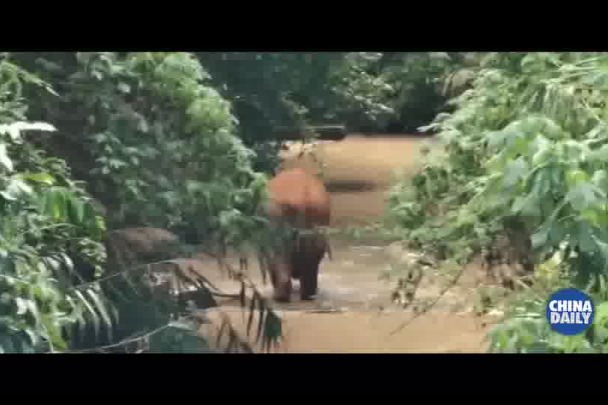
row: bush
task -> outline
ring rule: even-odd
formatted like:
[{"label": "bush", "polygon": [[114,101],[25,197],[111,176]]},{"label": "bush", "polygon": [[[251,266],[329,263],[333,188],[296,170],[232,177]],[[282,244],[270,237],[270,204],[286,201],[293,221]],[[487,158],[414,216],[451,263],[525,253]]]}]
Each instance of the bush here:
[{"label": "bush", "polygon": [[[165,225],[177,220],[170,214],[156,218],[159,203],[180,219],[200,220],[201,228],[210,224],[222,243],[244,243],[248,240],[239,229],[258,228],[251,212],[264,185],[263,179],[251,170],[248,151],[230,132],[232,128],[229,106],[214,91],[198,84],[205,77],[197,61],[187,54],[147,54],[124,55],[99,53],[74,55],[56,54],[49,56],[65,63],[54,63],[43,57],[32,60],[37,54],[19,55],[11,59],[41,64],[40,71],[55,82],[53,87],[3,56],[0,60],[0,278],[4,288],[1,296],[0,349],[4,352],[33,352],[70,351],[76,349],[99,350],[98,344],[109,344],[108,350],[115,350],[126,342],[150,341],[147,350],[158,351],[168,342],[174,350],[205,351],[208,345],[195,333],[199,322],[179,301],[179,292],[165,281],[168,273],[182,278],[182,288],[194,286],[204,297],[218,294],[205,279],[188,277],[169,261],[162,272],[144,264],[135,269],[107,269],[103,242],[106,236],[105,221],[82,183],[74,180],[67,164],[40,149],[40,144],[47,149],[76,134],[76,143],[90,146],[97,163],[86,168],[94,190],[96,185],[111,184],[117,187],[118,216],[109,210],[112,220],[119,222],[130,216],[138,221],[158,221]],[[265,326],[260,338],[267,344],[280,337],[280,321],[247,280],[241,276],[243,306],[246,289],[253,290],[251,317],[256,306],[262,311],[259,322]],[[26,122],[32,116],[42,120],[61,117],[59,131],[44,122]],[[38,131],[34,138],[22,136],[23,131]],[[58,137],[44,138],[43,132],[52,132]],[[217,218],[215,225],[201,211]],[[236,334],[229,326],[232,347]],[[174,346],[177,340],[188,345],[181,348]],[[150,280],[161,277],[161,285]],[[143,113],[137,113],[138,101]],[[242,341],[239,350],[247,347]]]},{"label": "bush", "polygon": [[[600,302],[605,299],[608,235],[606,231],[606,164],[602,156],[607,146],[605,102],[608,88],[608,58],[603,54],[561,53],[488,54],[476,76],[473,87],[454,100],[455,112],[438,115],[430,128],[437,129],[446,143],[446,159],[427,164],[421,173],[412,180],[411,187],[399,184],[392,196],[390,216],[403,235],[417,247],[442,256],[460,256],[463,262],[490,249],[499,236],[518,234],[509,241],[529,239],[530,249],[517,259],[521,262],[541,263],[563,248],[569,282],[592,293]],[[591,336],[603,336],[599,324],[584,338],[559,338],[542,328],[544,300],[527,301],[524,308],[537,316],[514,317],[493,333],[495,350],[571,351],[575,341],[585,342],[578,346],[582,350],[600,350]]]}]

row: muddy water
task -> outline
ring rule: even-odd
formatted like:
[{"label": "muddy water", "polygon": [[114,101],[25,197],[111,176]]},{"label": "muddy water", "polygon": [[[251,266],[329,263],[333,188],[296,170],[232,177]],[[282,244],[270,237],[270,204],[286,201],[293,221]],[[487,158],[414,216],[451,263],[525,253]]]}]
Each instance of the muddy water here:
[{"label": "muddy water", "polygon": [[[375,246],[355,245],[339,245],[334,248],[334,259],[324,261],[319,280],[319,293],[315,302],[302,302],[298,300],[299,283],[294,281],[293,302],[288,304],[273,304],[283,319],[285,339],[278,352],[323,353],[377,353],[438,352],[479,352],[485,349],[484,332],[488,330],[483,320],[470,315],[472,307],[470,290],[460,287],[451,290],[439,301],[431,312],[415,319],[398,333],[390,334],[404,323],[412,319],[413,313],[405,310],[392,303],[390,297],[390,283],[379,278],[381,271],[387,268],[390,259],[383,248]],[[236,300],[225,300],[222,306],[222,311],[229,314],[233,325],[245,336],[246,317],[242,315]],[[432,277],[420,286],[416,301],[421,306],[432,301],[440,292],[441,288]],[[215,262],[208,262],[205,273],[214,275],[209,277],[219,288],[228,293],[238,294],[238,287],[232,282],[217,275]],[[249,275],[265,296],[271,297],[272,291],[270,284],[264,285],[257,267],[252,266]]]},{"label": "muddy water", "polygon": [[[381,272],[389,267],[390,259],[385,246],[373,246],[342,240],[334,240],[333,245],[333,260],[325,259],[320,272],[319,295],[315,301],[303,303],[297,300],[299,285],[295,282],[293,303],[275,306],[280,312],[285,324],[284,330],[285,340],[279,351],[312,353],[333,352],[347,353],[374,352],[479,352],[485,349],[484,337],[487,330],[484,321],[470,314],[473,296],[472,289],[461,286],[447,293],[431,312],[416,319],[398,333],[391,334],[398,326],[412,317],[412,313],[395,306],[390,299],[390,284],[380,279]],[[285,165],[291,167],[296,165],[321,174],[331,192],[332,202],[333,226],[339,227],[363,224],[381,216],[386,206],[386,193],[396,173],[413,174],[417,168],[420,148],[429,141],[414,137],[366,137],[353,135],[340,142],[321,143],[314,152],[298,158],[300,150],[297,145],[285,153]],[[416,300],[422,303],[433,300],[442,288],[429,276],[420,287]],[[201,271],[205,273],[221,288],[229,292],[237,292],[235,284],[218,277],[215,264],[208,262]],[[242,330],[246,321],[229,301],[225,305],[236,328]],[[263,284],[255,265],[251,270],[250,276],[268,297],[271,293],[271,287]]]}]

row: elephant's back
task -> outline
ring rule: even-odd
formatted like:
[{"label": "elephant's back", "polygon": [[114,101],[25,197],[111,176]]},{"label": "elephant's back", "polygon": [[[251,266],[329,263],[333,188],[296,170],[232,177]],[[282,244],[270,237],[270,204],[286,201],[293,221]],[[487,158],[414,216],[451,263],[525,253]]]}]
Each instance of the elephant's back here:
[{"label": "elephant's back", "polygon": [[300,168],[293,168],[281,172],[271,179],[268,185],[271,198],[276,207],[280,207],[281,215],[287,219],[294,219],[299,216],[305,218],[305,227],[318,226],[328,226],[330,221],[330,196],[323,182],[314,175]]}]

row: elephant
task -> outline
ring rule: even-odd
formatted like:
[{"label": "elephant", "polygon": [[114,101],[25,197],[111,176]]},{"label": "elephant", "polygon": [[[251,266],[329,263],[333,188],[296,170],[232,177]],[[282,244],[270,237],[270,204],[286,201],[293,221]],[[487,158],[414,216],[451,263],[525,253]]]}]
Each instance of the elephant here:
[{"label": "elephant", "polygon": [[268,198],[265,208],[265,213],[271,224],[275,238],[278,242],[264,256],[274,291],[273,298],[276,302],[291,302],[292,279],[300,280],[300,300],[314,300],[318,289],[318,276],[320,264],[325,254],[331,254],[327,235],[317,227],[329,226],[331,215],[329,194],[323,182],[314,175],[300,168],[294,168],[281,171],[268,181]]}]

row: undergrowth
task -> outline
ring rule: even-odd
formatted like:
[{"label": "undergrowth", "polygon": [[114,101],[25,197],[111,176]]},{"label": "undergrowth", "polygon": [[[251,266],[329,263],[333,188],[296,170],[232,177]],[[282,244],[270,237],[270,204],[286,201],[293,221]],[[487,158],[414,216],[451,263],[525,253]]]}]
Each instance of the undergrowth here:
[{"label": "undergrowth", "polygon": [[[89,136],[98,141],[98,174],[123,186],[117,197],[125,211],[155,217],[164,200],[170,208],[160,220],[166,225],[175,213],[185,216],[203,208],[213,211],[218,223],[212,224],[223,237],[222,242],[238,244],[246,233],[259,228],[247,205],[256,203],[258,191],[263,189],[263,178],[254,173],[248,160],[249,152],[231,132],[233,119],[228,105],[216,92],[200,83],[205,74],[191,55],[180,53],[139,53],[122,60],[117,54],[95,53],[69,58],[62,54],[52,55],[63,60],[52,71],[64,79],[53,86],[19,66],[6,54],[0,54],[0,353],[28,353],[146,351],[205,352],[211,350],[205,337],[197,333],[201,322],[196,313],[218,306],[213,297],[222,294],[203,276],[196,277],[170,260],[109,269],[104,242],[107,238],[106,217],[86,189],[86,183],[74,180],[72,170],[63,159],[54,156],[43,147],[65,140],[65,136]],[[237,297],[251,319],[248,329],[256,328],[259,332],[254,342],[267,349],[280,340],[281,320],[245,275],[237,274],[243,290]],[[219,350],[250,352],[253,346],[224,322],[220,329],[229,337]],[[184,305],[183,294],[194,288],[194,297],[201,305],[194,311]],[[80,131],[58,119],[57,110],[77,108],[62,119],[81,124]],[[165,170],[161,162],[174,161],[175,172]],[[188,154],[215,148],[210,155],[198,154],[195,159]],[[144,134],[148,144],[128,143]],[[160,157],[154,147],[161,144],[167,148]],[[127,96],[134,93],[144,98],[135,101]],[[57,118],[60,125],[49,124],[47,118]],[[128,108],[140,108],[149,118]],[[182,153],[170,153],[180,145]],[[179,165],[185,158],[192,165]],[[32,116],[45,118],[33,123]],[[85,115],[83,122],[77,119],[79,113]]]},{"label": "undergrowth", "polygon": [[[393,232],[398,232],[407,245],[443,260],[456,260],[462,265],[480,257],[491,272],[505,265],[520,270],[510,276],[510,287],[519,290],[509,301],[506,318],[490,335],[492,351],[545,352],[603,352],[606,346],[605,319],[606,272],[608,261],[608,174],[604,156],[608,146],[606,97],[608,93],[608,55],[587,53],[490,53],[482,61],[471,88],[453,100],[454,112],[440,114],[426,129],[436,130],[445,143],[445,158],[427,160],[420,173],[412,179],[396,185],[391,195],[389,217]],[[588,333],[575,337],[563,337],[550,331],[543,311],[549,294],[561,285],[575,286],[589,292],[596,301],[598,316]],[[542,280],[543,263],[560,251],[563,255],[561,276]]]}]

